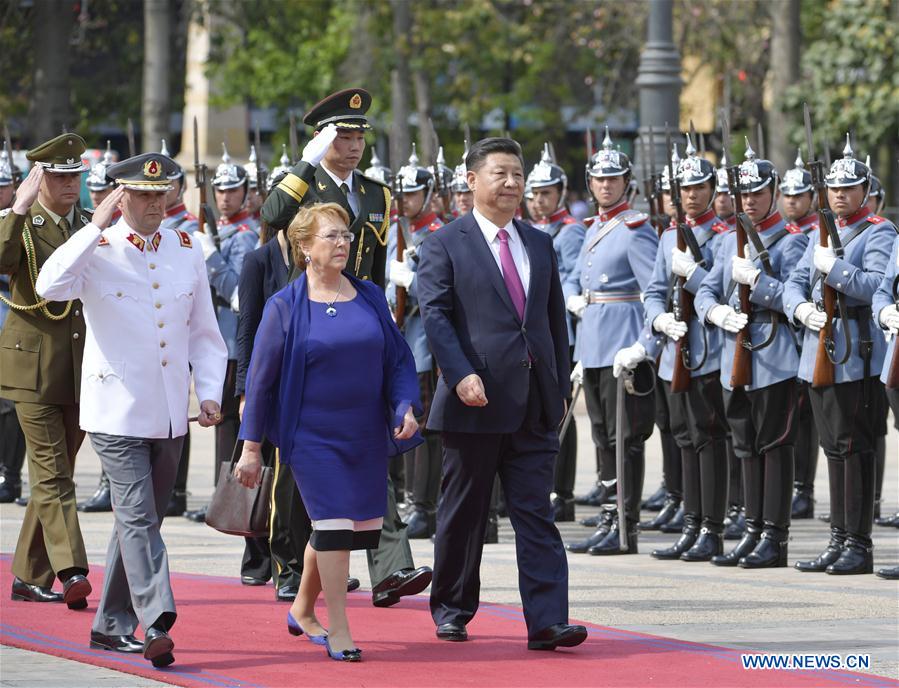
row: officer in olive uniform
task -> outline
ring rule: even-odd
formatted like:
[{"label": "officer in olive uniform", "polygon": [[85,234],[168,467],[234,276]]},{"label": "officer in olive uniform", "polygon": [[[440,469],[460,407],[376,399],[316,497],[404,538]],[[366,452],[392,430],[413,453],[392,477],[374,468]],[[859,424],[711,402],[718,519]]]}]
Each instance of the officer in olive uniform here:
[{"label": "officer in olive uniform", "polygon": [[304,123],[314,128],[317,136],[327,126],[333,124],[337,130],[337,138],[319,160],[301,160],[270,194],[262,208],[262,218],[272,226],[287,226],[300,206],[320,202],[336,202],[348,211],[351,219],[349,231],[354,234],[348,267],[358,278],[371,280],[383,287],[387,254],[386,248],[389,223],[390,191],[386,185],[365,176],[355,168],[360,162],[365,143],[363,133],[370,128],[365,115],[371,103],[371,95],[363,89],[347,89],[328,96],[313,107],[304,117]]},{"label": "officer in olive uniform", "polygon": [[[37,298],[33,285],[40,269],[49,256],[76,231],[89,223],[89,214],[78,206],[81,174],[88,167],[80,160],[86,145],[79,135],[67,132],[26,153],[34,165],[11,208],[0,211],[0,272],[11,275],[10,312],[0,334],[0,396],[14,401],[27,444],[31,492],[12,563],[12,599],[49,602],[65,601],[70,608],[84,609],[91,586],[87,579],[88,563],[77,516],[73,476],[74,460],[85,435],[79,427],[79,395],[85,328],[80,301],[58,303]],[[64,582],[63,594],[54,593],[51,588],[55,577]]]}]

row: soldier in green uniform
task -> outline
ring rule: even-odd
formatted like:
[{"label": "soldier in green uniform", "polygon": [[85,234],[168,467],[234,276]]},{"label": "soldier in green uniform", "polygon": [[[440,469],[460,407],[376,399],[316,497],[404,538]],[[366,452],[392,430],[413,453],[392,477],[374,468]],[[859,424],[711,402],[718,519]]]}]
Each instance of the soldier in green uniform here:
[{"label": "soldier in green uniform", "polygon": [[348,89],[332,94],[315,105],[304,117],[304,123],[314,128],[316,138],[331,124],[336,130],[336,138],[326,147],[309,146],[313,151],[304,150],[304,157],[270,193],[262,209],[262,217],[271,226],[287,226],[302,205],[330,202],[338,203],[349,213],[351,220],[349,230],[355,237],[352,243],[348,267],[358,278],[371,280],[383,287],[387,254],[386,248],[389,223],[390,191],[386,185],[363,175],[357,168],[361,160],[365,145],[364,132],[370,128],[365,115],[371,103],[371,95],[363,89]]},{"label": "soldier in green uniform", "polygon": [[[84,609],[91,586],[87,579],[88,563],[77,516],[73,475],[74,460],[85,434],[79,429],[79,393],[85,326],[80,301],[48,302],[37,297],[33,286],[45,260],[76,231],[90,222],[88,213],[78,206],[81,174],[88,168],[80,159],[86,144],[79,135],[67,132],[26,153],[34,166],[18,191],[12,207],[0,212],[0,273],[10,274],[10,312],[0,333],[0,395],[15,402],[16,412],[26,438],[31,492],[12,564],[12,600],[66,603],[72,609]],[[63,594],[51,591],[56,577],[63,583]]]}]

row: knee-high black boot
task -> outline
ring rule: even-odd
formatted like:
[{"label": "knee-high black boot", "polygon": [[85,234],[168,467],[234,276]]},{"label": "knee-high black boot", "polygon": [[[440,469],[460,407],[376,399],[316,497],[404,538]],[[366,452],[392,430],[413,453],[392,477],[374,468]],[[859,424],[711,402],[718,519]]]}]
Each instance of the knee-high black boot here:
[{"label": "knee-high black boot", "polygon": [[759,568],[782,567],[787,565],[787,544],[789,532],[794,471],[793,447],[778,447],[765,453],[763,510],[764,530],[760,541],[752,552],[739,561],[739,565],[744,568]]},{"label": "knee-high black boot", "polygon": [[839,558],[825,569],[827,573],[838,575],[873,573],[873,546],[871,538],[873,519],[876,461],[873,452],[852,454],[845,459],[845,495],[844,500],[846,540]]},{"label": "knee-high black boot", "polygon": [[607,536],[598,544],[588,549],[588,553],[592,555],[614,555],[626,553],[621,551],[620,542],[620,537],[626,537],[628,546],[626,554],[636,554],[638,545],[637,524],[639,519],[640,505],[644,479],[645,467],[645,457],[644,442],[626,448],[624,485],[625,493],[625,520],[626,532],[622,534],[617,517]]},{"label": "knee-high black boot", "polygon": [[746,516],[746,529],[741,540],[731,551],[726,554],[714,556],[711,561],[718,566],[736,566],[741,559],[753,551],[757,545],[761,536],[763,525],[763,507],[765,464],[763,457],[753,456],[741,459],[743,496]]},{"label": "knee-high black boot", "polygon": [[693,449],[681,448],[683,497],[683,527],[679,539],[670,547],[652,551],[652,557],[659,559],[677,559],[694,545],[699,534],[702,504],[700,476],[700,466],[699,457]]},{"label": "knee-high black boot", "polygon": [[798,414],[798,425],[796,441],[794,452],[795,476],[794,483],[795,492],[792,504],[792,519],[805,519],[814,517],[814,484],[817,467],[819,446],[817,430],[811,410],[806,387],[800,387],[797,406]]},{"label": "knee-high black boot", "polygon": [[829,543],[822,553],[816,559],[809,561],[798,561],[795,565],[796,569],[803,572],[824,572],[828,566],[839,559],[846,539],[844,499],[845,501],[845,460],[828,458],[827,462],[828,466],[829,487],[831,506],[830,512],[831,536]]},{"label": "knee-high black boot", "polygon": [[712,557],[723,553],[723,532],[727,500],[728,464],[726,441],[722,438],[708,443],[699,453],[702,513],[702,526],[700,534],[693,546],[681,556],[681,560],[693,562],[700,561],[710,561]]}]

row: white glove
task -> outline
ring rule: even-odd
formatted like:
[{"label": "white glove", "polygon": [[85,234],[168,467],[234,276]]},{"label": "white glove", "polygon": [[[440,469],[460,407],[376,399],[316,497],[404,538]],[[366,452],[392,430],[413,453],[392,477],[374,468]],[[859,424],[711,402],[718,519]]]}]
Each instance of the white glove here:
[{"label": "white glove", "polygon": [[235,287],[230,299],[230,304],[231,308],[235,313],[239,313],[239,287]]},{"label": "white glove", "polygon": [[805,302],[796,307],[794,314],[794,319],[800,322],[812,332],[818,332],[823,328],[827,320],[826,314],[818,309],[816,305],[810,302]]},{"label": "white glove", "polygon": [[210,235],[203,231],[197,231],[192,234],[192,238],[199,244],[203,252],[204,260],[208,260],[211,255],[217,251],[214,240]]},{"label": "white glove", "polygon": [[403,261],[410,264],[414,261],[416,261],[417,255],[417,250],[415,246],[412,246],[405,249],[403,253]]},{"label": "white glove", "polygon": [[566,309],[579,318],[581,317],[587,305],[587,299],[581,294],[573,294],[568,297],[566,301]]},{"label": "white glove", "polygon": [[[760,274],[760,269],[756,268],[752,260],[734,255],[732,258],[732,277],[735,282],[750,286],[754,285]],[[744,255],[748,255],[748,246],[744,250]]]},{"label": "white glove", "polygon": [[398,261],[394,259],[390,263],[389,281],[397,287],[401,287],[407,289],[412,284],[415,274],[408,266],[406,262],[402,261]]},{"label": "white glove", "polygon": [[743,313],[739,313],[729,305],[717,305],[710,309],[707,315],[707,320],[720,328],[732,333],[736,333],[743,329],[748,322],[748,316]]},{"label": "white glove", "polygon": [[822,273],[827,274],[831,271],[836,260],[836,255],[834,249],[830,247],[829,242],[827,247],[816,244],[814,248],[813,262],[816,269]]},{"label": "white glove", "polygon": [[613,377],[618,378],[623,370],[632,370],[647,357],[645,347],[639,342],[624,348],[616,352],[613,361]]},{"label": "white glove", "polygon": [[583,364],[579,360],[576,364],[570,375],[570,381],[575,384],[582,385],[584,378],[584,368]]},{"label": "white glove", "polygon": [[879,314],[879,323],[893,335],[899,334],[899,310],[896,305],[891,305],[882,309]]},{"label": "white glove", "polygon": [[688,324],[676,319],[673,313],[665,312],[656,317],[652,324],[653,328],[658,332],[664,334],[674,341],[677,341],[687,333],[688,329]]},{"label": "white glove", "polygon": [[672,272],[677,275],[689,280],[698,265],[688,253],[679,250],[676,247],[672,249]]},{"label": "white glove", "polygon": [[308,163],[313,166],[318,166],[325,155],[331,144],[337,136],[337,127],[333,124],[329,124],[320,132],[309,141],[304,148],[302,153],[301,160]]}]

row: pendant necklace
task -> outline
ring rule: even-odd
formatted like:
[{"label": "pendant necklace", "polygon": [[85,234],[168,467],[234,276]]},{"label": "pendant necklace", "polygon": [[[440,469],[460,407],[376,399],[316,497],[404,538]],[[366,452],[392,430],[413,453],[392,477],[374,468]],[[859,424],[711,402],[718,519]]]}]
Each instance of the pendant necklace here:
[{"label": "pendant necklace", "polygon": [[342,279],[341,277],[337,291],[333,300],[327,304],[326,313],[329,317],[336,317],[338,311],[334,308],[334,304],[339,297],[342,287]]}]

